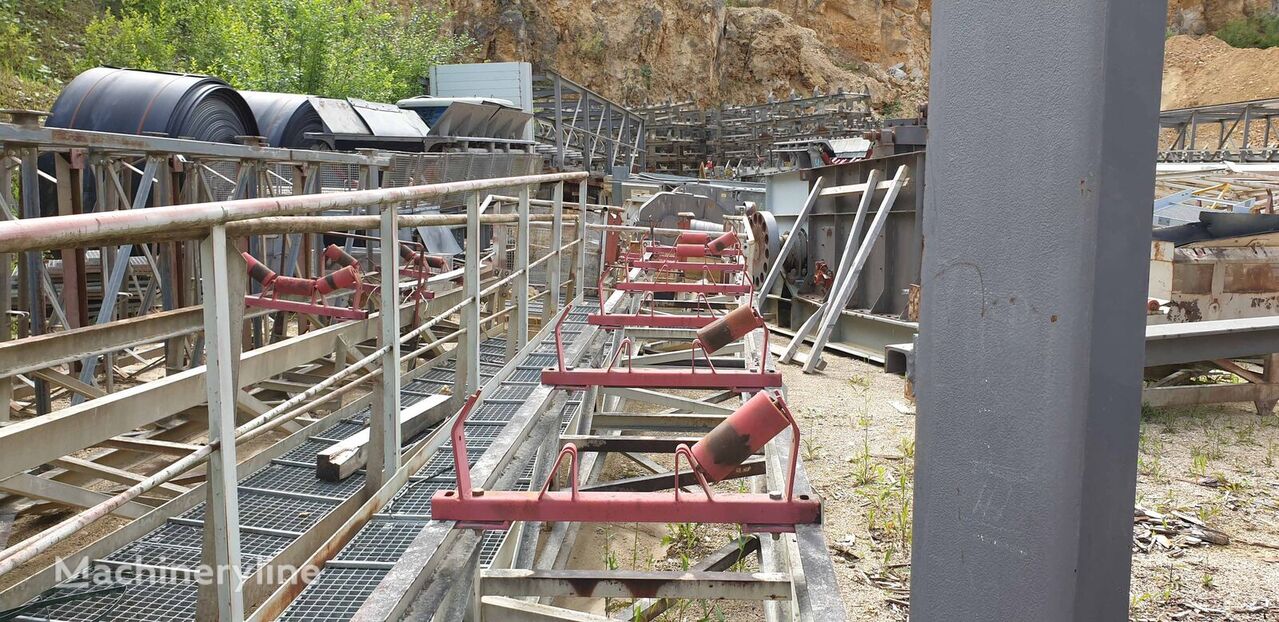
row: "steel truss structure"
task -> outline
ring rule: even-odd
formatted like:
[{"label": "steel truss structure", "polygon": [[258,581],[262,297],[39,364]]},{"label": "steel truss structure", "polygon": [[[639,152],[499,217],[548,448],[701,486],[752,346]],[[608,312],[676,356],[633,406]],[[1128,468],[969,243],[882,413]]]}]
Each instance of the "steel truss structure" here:
[{"label": "steel truss structure", "polygon": [[855,137],[872,128],[869,92],[816,94],[802,96],[792,93],[790,97],[757,104],[727,105],[703,110],[690,102],[660,104],[637,109],[646,121],[649,171],[692,176],[715,174],[704,170],[702,164],[709,160],[721,171],[726,167],[755,170],[783,165],[781,143],[810,139]]},{"label": "steel truss structure", "polygon": [[539,69],[534,76],[534,111],[539,150],[550,158],[552,167],[558,170],[587,170],[616,175],[634,170],[647,170],[647,135],[644,118],[626,107],[566,78],[553,70]]},{"label": "steel truss structure", "polygon": [[1160,149],[1158,158],[1160,162],[1271,162],[1279,160],[1279,134],[1275,133],[1274,121],[1279,115],[1279,99],[1255,100],[1161,111],[1159,123],[1167,146]]}]

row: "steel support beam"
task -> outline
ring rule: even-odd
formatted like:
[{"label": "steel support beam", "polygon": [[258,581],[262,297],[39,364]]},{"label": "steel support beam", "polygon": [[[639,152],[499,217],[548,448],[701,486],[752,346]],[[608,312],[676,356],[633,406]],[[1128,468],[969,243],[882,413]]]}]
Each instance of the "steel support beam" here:
[{"label": "steel support beam", "polygon": [[[367,486],[369,490],[376,490],[392,477],[400,466],[401,429],[400,420],[400,336],[398,276],[399,268],[397,209],[395,203],[383,207],[381,218],[379,261],[383,284],[380,288],[379,346],[387,348],[380,361],[380,367],[384,372],[378,378],[379,399],[374,400],[369,429],[369,446],[367,452]],[[466,275],[467,286],[478,287],[479,276],[477,268],[474,273]],[[478,228],[478,218],[476,214],[474,227]]]},{"label": "steel support beam", "polygon": [[464,277],[464,296],[467,301],[461,312],[461,328],[465,330],[461,340],[462,347],[458,354],[457,368],[461,377],[458,385],[461,389],[460,395],[469,395],[478,389],[480,381],[479,373],[480,369],[480,280],[478,276],[480,261],[480,231],[479,212],[480,200],[477,193],[469,193],[466,197],[468,220],[466,228],[465,253],[465,261],[468,270]]},{"label": "steel support beam", "polygon": [[212,555],[205,554],[206,563],[211,561],[216,572],[216,619],[226,622],[241,622],[244,617],[244,601],[242,587],[240,533],[236,468],[235,423],[236,368],[239,361],[241,299],[244,279],[232,277],[228,260],[236,250],[227,242],[225,227],[213,227],[209,236],[200,243],[205,321],[207,396],[210,441],[221,443],[208,459],[208,504],[205,512],[206,546],[212,545]]},{"label": "steel support beam", "polygon": [[916,387],[918,399],[915,505],[910,606],[912,621],[1036,620],[1045,622],[1128,619],[1131,540],[1141,388],[1149,238],[1166,2],[1155,0],[968,2],[944,0],[934,3],[929,150],[945,156],[930,160],[927,172],[923,297]]}]

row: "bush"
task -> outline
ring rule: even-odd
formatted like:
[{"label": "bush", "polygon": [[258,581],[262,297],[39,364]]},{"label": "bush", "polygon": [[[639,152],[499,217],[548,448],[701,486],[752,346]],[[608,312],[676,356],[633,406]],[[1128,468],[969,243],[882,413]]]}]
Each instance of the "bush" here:
[{"label": "bush", "polygon": [[223,78],[237,88],[390,101],[420,93],[419,80],[431,65],[452,61],[472,44],[469,39],[444,32],[443,22],[450,16],[438,7],[417,5],[408,8],[392,0],[126,0],[120,9],[94,21],[87,30],[84,68],[105,64],[119,66],[210,74]]},{"label": "bush", "polygon": [[1279,45],[1279,15],[1269,15],[1257,15],[1229,22],[1217,32],[1216,36],[1231,46],[1239,48],[1269,48]]},{"label": "bush", "polygon": [[29,28],[23,24],[24,10],[12,0],[0,0],[0,71],[25,78],[40,78],[49,71],[38,58],[38,50]]}]

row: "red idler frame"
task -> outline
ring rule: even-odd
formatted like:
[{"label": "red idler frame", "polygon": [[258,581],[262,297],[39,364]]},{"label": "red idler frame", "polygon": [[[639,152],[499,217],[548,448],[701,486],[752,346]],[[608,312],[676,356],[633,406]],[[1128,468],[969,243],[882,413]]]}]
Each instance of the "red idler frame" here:
[{"label": "red idler frame", "polygon": [[346,267],[355,266],[358,270],[359,264],[358,260],[349,254],[341,247],[331,243],[323,252],[324,258],[333,263]]},{"label": "red idler frame", "polygon": [[754,330],[764,326],[764,319],[750,304],[741,306],[698,330],[697,337],[708,354],[713,354],[728,345],[742,338]]},{"label": "red idler frame", "polygon": [[265,287],[277,280],[278,275],[264,264],[260,262],[248,252],[242,252],[242,256],[246,263],[249,277]]},{"label": "red idler frame", "polygon": [[760,391],[691,447],[691,452],[702,472],[712,482],[718,482],[729,477],[737,467],[788,426],[793,418],[783,411],[786,407],[779,394],[776,400],[765,391]]},{"label": "red idler frame", "polygon": [[[793,432],[785,495],[737,493],[714,493],[708,485],[704,469],[688,446],[681,443],[675,451],[673,492],[638,492],[582,491],[578,484],[578,450],[572,443],[565,444],[558,456],[544,485],[537,492],[472,489],[464,424],[479,396],[479,392],[469,397],[452,426],[451,437],[457,489],[436,491],[431,500],[432,519],[456,521],[458,528],[506,530],[516,521],[565,522],[640,522],[663,523],[676,522],[741,524],[747,532],[792,533],[795,525],[819,522],[822,502],[813,494],[793,494],[800,438],[799,430],[779,394],[769,402],[778,408]],[[702,494],[681,492],[681,456],[692,468]],[[569,460],[569,491],[551,491],[550,486],[565,457]]]}]

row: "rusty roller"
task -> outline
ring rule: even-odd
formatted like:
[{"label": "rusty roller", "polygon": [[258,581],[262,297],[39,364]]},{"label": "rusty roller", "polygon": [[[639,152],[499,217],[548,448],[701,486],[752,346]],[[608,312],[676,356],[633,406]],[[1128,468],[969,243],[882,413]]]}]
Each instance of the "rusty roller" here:
[{"label": "rusty roller", "polygon": [[400,243],[399,252],[403,264],[407,266],[416,265],[420,258],[426,266],[436,269],[445,269],[447,265],[447,258],[443,256],[426,254],[414,251],[406,245]]},{"label": "rusty roller", "polygon": [[733,231],[729,231],[706,243],[707,253],[717,255],[734,246],[738,245],[739,241],[737,234]]},{"label": "rusty roller", "polygon": [[698,330],[697,338],[709,355],[747,335],[752,331],[764,325],[763,317],[750,305],[743,305]]},{"label": "rusty roller", "polygon": [[358,269],[359,263],[357,259],[352,256],[343,249],[335,244],[330,244],[325,249],[323,253],[324,258],[333,263],[346,267],[354,267]]},{"label": "rusty roller", "polygon": [[252,279],[265,287],[277,280],[278,275],[264,264],[260,262],[248,252],[242,252],[242,256],[246,262],[248,274]]},{"label": "rusty roller", "polygon": [[732,475],[735,469],[791,423],[784,411],[786,407],[780,396],[771,396],[765,391],[760,391],[690,448],[699,468],[710,482],[720,481]]}]

